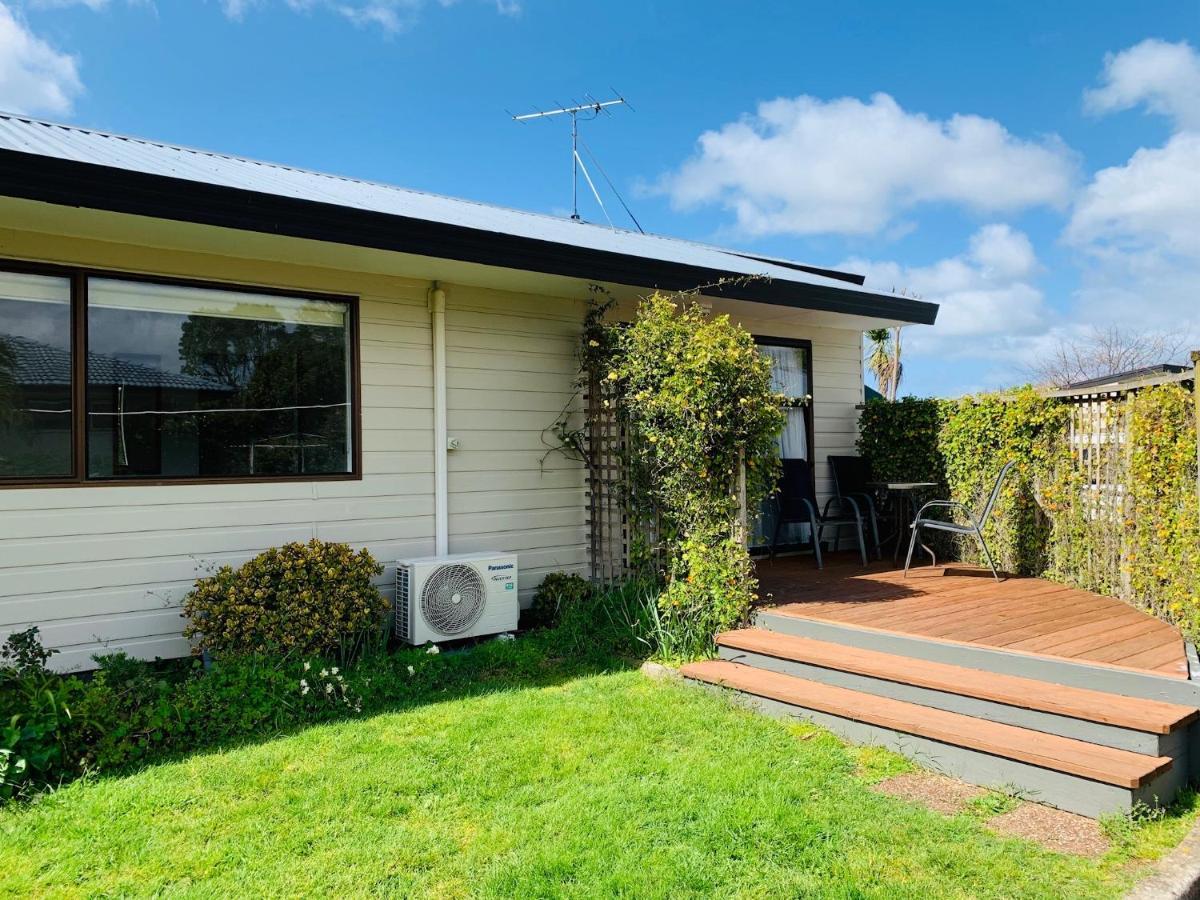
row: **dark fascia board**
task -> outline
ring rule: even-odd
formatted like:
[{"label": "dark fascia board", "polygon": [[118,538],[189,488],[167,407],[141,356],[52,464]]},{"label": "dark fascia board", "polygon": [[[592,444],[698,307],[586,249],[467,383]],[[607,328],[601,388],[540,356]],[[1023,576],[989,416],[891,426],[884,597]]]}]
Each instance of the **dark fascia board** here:
[{"label": "dark fascia board", "polygon": [[831,269],[813,266],[786,260],[756,255],[740,251],[726,250],[725,252],[746,259],[765,263],[825,277],[861,286],[865,283],[865,275],[849,273]]},{"label": "dark fascia board", "polygon": [[0,196],[321,241],[667,291],[687,291],[706,284],[705,294],[773,305],[933,325],[938,311],[937,304],[828,286],[767,279],[747,279],[744,274],[378,212],[16,151],[0,151]]}]

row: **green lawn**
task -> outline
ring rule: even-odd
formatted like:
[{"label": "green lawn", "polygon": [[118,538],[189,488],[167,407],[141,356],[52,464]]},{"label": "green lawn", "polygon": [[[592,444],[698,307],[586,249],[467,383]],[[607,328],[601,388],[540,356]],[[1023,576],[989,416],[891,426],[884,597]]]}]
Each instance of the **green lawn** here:
[{"label": "green lawn", "polygon": [[0,893],[20,895],[124,895],[251,896],[271,895],[572,896],[828,896],[832,897],[1109,896],[1120,893],[1129,852],[1099,863],[1052,855],[1025,843],[993,837],[969,814],[949,819],[869,791],[868,781],[904,764],[883,751],[849,749],[824,732],[793,727],[738,709],[721,696],[628,672],[584,677],[551,687],[515,688],[312,729],[286,737],[152,767],[131,776],[77,783],[26,808],[0,809]]}]

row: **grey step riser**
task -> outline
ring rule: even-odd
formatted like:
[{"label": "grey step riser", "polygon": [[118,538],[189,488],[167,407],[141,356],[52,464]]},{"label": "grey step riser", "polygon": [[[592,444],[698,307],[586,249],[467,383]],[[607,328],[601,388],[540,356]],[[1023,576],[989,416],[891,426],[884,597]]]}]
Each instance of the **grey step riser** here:
[{"label": "grey step riser", "polygon": [[719,649],[721,658],[757,668],[961,714],[1147,755],[1175,757],[1185,751],[1185,728],[1168,735],[1159,735],[1027,709],[931,689],[725,647]]},{"label": "grey step riser", "polygon": [[1200,706],[1200,684],[1190,680],[1169,678],[1000,650],[945,642],[887,632],[866,630],[815,620],[761,611],[755,617],[757,627],[780,633],[985,671],[1007,674],[1053,683],[1140,698],[1157,700],[1190,706]]},{"label": "grey step riser", "polygon": [[[795,706],[770,699],[731,690],[738,702],[752,709],[786,720],[802,720],[821,726],[856,744],[885,747],[910,759],[921,766],[980,786],[1019,793],[1022,797],[1092,818],[1129,812],[1139,803],[1152,806],[1168,804],[1186,780],[1182,767],[1174,767],[1140,788],[1128,789],[885,728]],[[727,691],[703,682],[694,682],[717,691]]]}]

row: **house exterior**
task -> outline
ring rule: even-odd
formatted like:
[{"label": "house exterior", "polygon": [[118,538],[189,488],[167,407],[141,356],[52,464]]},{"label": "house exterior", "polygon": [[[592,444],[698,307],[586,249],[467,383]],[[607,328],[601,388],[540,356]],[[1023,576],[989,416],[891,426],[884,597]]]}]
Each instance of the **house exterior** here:
[{"label": "house exterior", "polygon": [[566,406],[577,413],[575,350],[590,284],[604,285],[627,313],[647,290],[706,288],[703,301],[731,315],[765,343],[801,352],[812,406],[803,411],[806,446],[790,452],[814,455],[820,492],[829,490],[825,456],[853,451],[862,384],[861,331],[883,325],[934,322],[936,305],[867,290],[856,276],[824,269],[19,117],[0,115],[0,636],[36,624],[62,668],[88,668],[92,654],[119,649],[146,658],[186,655],[179,604],[191,582],[208,567],[242,561],[270,546],[314,537],[366,546],[387,568],[379,583],[390,587],[397,558],[487,550],[518,553],[523,602],[548,571],[587,571],[585,472],[580,464],[548,451],[547,431]]}]

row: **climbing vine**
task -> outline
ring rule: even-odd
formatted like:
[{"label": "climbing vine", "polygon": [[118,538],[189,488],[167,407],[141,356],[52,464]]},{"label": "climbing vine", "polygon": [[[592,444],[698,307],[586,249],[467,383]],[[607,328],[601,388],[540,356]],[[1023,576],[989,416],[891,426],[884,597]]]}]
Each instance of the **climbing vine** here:
[{"label": "climbing vine", "polygon": [[772,389],[770,361],[761,355],[751,335],[724,316],[711,316],[688,298],[656,293],[640,303],[635,320],[617,334],[608,380],[615,383],[626,423],[639,449],[633,472],[656,509],[668,545],[665,589],[658,604],[663,615],[689,632],[702,635],[707,647],[713,633],[742,622],[758,589],[740,520],[743,463],[746,507],[753,510],[774,487],[778,471],[776,438],[784,423],[783,398]]},{"label": "climbing vine", "polygon": [[[1029,575],[1045,572],[1052,525],[1039,491],[1050,479],[1065,445],[1062,440],[1069,409],[1059,401],[1045,398],[1028,388],[1007,396],[989,395],[965,398],[948,404],[939,438],[950,496],[978,510],[986,500],[1002,467],[1012,459],[1018,464],[1006,480],[984,534],[999,564],[1009,571]],[[975,541],[961,541],[962,558],[974,562],[981,562]]]},{"label": "climbing vine", "polygon": [[1198,520],[1196,427],[1192,393],[1172,384],[1138,393],[1129,400],[1129,496],[1126,523],[1126,564],[1131,594],[1155,614],[1175,622],[1192,635],[1200,634],[1200,524]]}]

